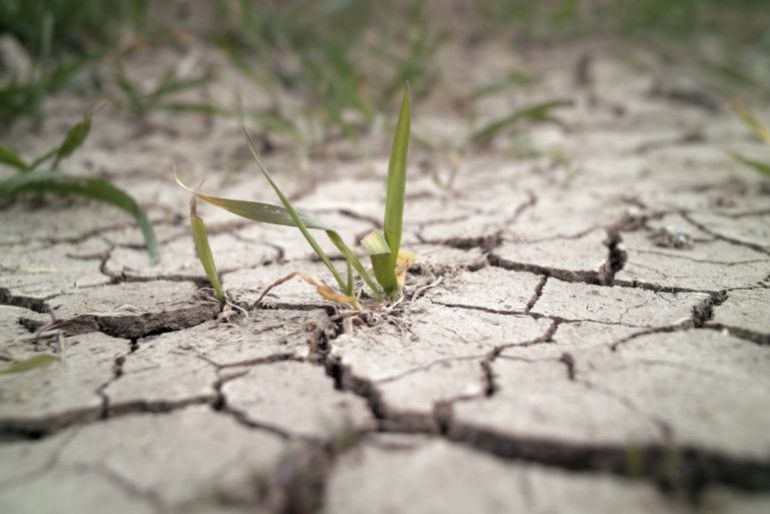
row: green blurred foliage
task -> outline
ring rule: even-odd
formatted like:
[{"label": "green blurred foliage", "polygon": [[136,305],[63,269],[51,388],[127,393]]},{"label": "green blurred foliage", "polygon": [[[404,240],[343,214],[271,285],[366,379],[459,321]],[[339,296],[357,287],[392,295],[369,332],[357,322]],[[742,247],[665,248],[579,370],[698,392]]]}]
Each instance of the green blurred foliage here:
[{"label": "green blurred foliage", "polygon": [[[149,0],[3,0],[0,4],[0,33],[12,34],[21,42],[32,55],[40,55],[50,50],[52,54],[70,53],[83,54],[98,50],[101,46],[114,40],[121,27],[128,21],[140,25],[148,6]],[[52,29],[49,35],[45,35],[42,26],[45,19],[51,19]],[[49,43],[45,41],[46,37],[50,38]]]}]

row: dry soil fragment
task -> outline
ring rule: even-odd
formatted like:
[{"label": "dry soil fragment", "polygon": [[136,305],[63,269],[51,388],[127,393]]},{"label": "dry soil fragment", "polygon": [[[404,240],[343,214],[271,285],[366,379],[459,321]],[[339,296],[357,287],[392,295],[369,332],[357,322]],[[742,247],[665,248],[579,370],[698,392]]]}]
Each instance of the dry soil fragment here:
[{"label": "dry soil fragment", "polygon": [[215,367],[191,352],[185,351],[159,337],[148,340],[142,340],[137,350],[127,356],[121,366],[121,375],[103,390],[108,399],[108,412],[112,414],[136,410],[164,411],[180,405],[194,403],[213,402],[216,396],[214,385],[218,379]]},{"label": "dry soil fragment", "polygon": [[505,241],[493,251],[490,258],[504,268],[537,272],[570,280],[584,280],[597,283],[604,282],[610,272],[609,257],[609,250],[606,244],[608,234],[602,229],[598,229],[574,239],[551,239],[533,242],[519,241]]},{"label": "dry soil fragment", "polygon": [[[576,178],[580,183],[591,181],[577,195],[573,189],[564,190],[555,188],[551,185],[545,186],[549,189],[538,191],[537,202],[530,208],[525,210],[515,223],[506,227],[504,238],[513,241],[531,242],[562,239],[578,239],[601,227],[608,226],[623,216],[630,205],[621,199],[617,187],[607,191],[602,190],[602,180],[594,175],[580,175]],[[617,184],[618,164],[616,159],[611,173],[614,175],[613,184]],[[563,245],[572,244],[562,241]],[[591,243],[582,243],[586,246]]]},{"label": "dry soil fragment", "polygon": [[68,469],[64,467],[32,476],[10,488],[0,488],[0,502],[6,512],[17,514],[71,514],[104,512],[107,508],[111,514],[151,514],[157,512],[151,498],[144,497],[140,492],[135,491],[95,463],[93,466],[74,466]]},{"label": "dry soil fragment", "polygon": [[694,242],[692,248],[661,248],[655,245],[644,231],[623,234],[623,240],[627,253],[627,260],[624,268],[615,275],[616,280],[622,283],[636,283],[663,288],[669,287],[715,291],[731,288],[755,286],[770,274],[770,256],[745,247],[718,240]]},{"label": "dry soil fragment", "polygon": [[32,335],[20,322],[21,317],[31,314],[29,310],[19,307],[4,305],[0,305],[0,343],[8,343],[19,338],[28,337]]},{"label": "dry soil fragment", "polygon": [[532,464],[502,461],[489,455],[443,441],[412,436],[391,437],[377,436],[340,458],[332,473],[327,487],[324,512],[331,514],[362,513],[381,514],[407,511],[411,514],[478,513],[485,514],[562,512],[567,505],[570,512],[614,513],[619,512],[639,514],[653,512],[688,513],[688,507],[665,497],[650,484],[626,480],[602,474],[576,474]]},{"label": "dry soil fragment", "polygon": [[504,220],[496,213],[480,213],[471,211],[459,213],[453,218],[447,221],[438,222],[427,225],[420,230],[419,235],[420,240],[428,243],[447,244],[465,248],[475,246],[482,247],[490,245],[504,228]]},{"label": "dry soil fragment", "polygon": [[292,358],[302,359],[310,357],[320,342],[334,329],[325,310],[279,310],[266,309],[252,312],[248,318],[237,318],[228,323],[220,321],[210,321],[187,330],[167,333],[140,342],[140,350],[155,348],[157,352],[173,352],[176,356],[185,354],[206,360],[216,366],[234,366],[264,361]]},{"label": "dry soil fragment", "polygon": [[662,326],[682,323],[692,318],[694,308],[708,300],[708,295],[701,293],[664,293],[634,288],[617,286],[609,287],[567,282],[551,279],[546,284],[540,298],[532,309],[532,313],[563,318],[569,320],[591,321],[642,327]]},{"label": "dry soil fragment", "polygon": [[0,240],[4,244],[18,244],[35,240],[46,241],[57,241],[78,240],[86,236],[115,226],[129,225],[138,232],[132,217],[122,210],[92,202],[87,205],[72,205],[59,200],[52,200],[42,208],[20,202],[3,210],[3,216],[8,220],[12,219],[14,223],[1,223],[0,228]]},{"label": "dry soil fragment", "polygon": [[0,258],[0,296],[5,289],[5,295],[30,297],[43,300],[59,295],[81,291],[85,288],[109,283],[109,278],[100,272],[100,255],[108,249],[104,243],[98,241],[92,245],[74,244],[61,244],[50,247],[35,248],[31,249],[24,247],[19,251],[4,252]]},{"label": "dry soil fragment", "polygon": [[533,345],[519,346],[512,346],[503,350],[502,355],[510,357],[519,357],[537,359],[547,358],[552,359],[558,359],[566,352],[571,353],[591,348],[602,347],[608,349],[614,343],[646,329],[619,325],[610,325],[602,323],[582,322],[562,322],[558,324],[555,332],[551,337],[550,341]]},{"label": "dry soil fragment", "polygon": [[[183,237],[164,245],[159,261],[154,264],[149,264],[146,253],[143,249],[119,248],[112,251],[110,257],[103,266],[107,275],[115,277],[146,278],[181,277],[193,279],[205,279],[205,273],[195,253],[194,245],[191,238]],[[278,251],[272,246],[241,240],[228,233],[213,235],[209,235],[210,244],[218,270],[222,272],[258,266],[278,258]]]},{"label": "dry soil fragment", "polygon": [[340,433],[374,428],[374,420],[364,400],[356,395],[335,389],[333,381],[320,366],[294,361],[283,361],[253,367],[247,374],[227,382],[222,389],[227,407],[241,414],[251,421],[260,425],[273,427],[293,435],[320,438],[330,438]]},{"label": "dry soil fragment", "polygon": [[486,393],[487,385],[480,358],[442,361],[396,378],[376,383],[375,386],[380,393],[379,406],[388,421],[389,425],[397,425],[406,430],[427,430],[438,431],[439,427],[436,420],[437,409],[441,410],[441,405],[462,398],[481,396]]},{"label": "dry soil fragment", "polygon": [[443,304],[468,306],[504,312],[524,312],[535,293],[537,285],[541,281],[541,277],[530,273],[511,271],[496,267],[486,267],[474,272],[466,272],[448,279],[442,285],[430,290],[425,297],[436,303]]},{"label": "dry soil fragment", "polygon": [[355,377],[369,381],[377,381],[429,366],[436,362],[469,357],[482,357],[499,345],[518,343],[534,340],[543,336],[550,325],[549,320],[536,320],[531,317],[490,313],[473,309],[451,308],[420,302],[420,310],[415,310],[404,320],[409,325],[401,327],[383,323],[377,326],[358,330],[352,335],[344,334],[335,339],[332,346],[332,356]]},{"label": "dry soil fragment", "polygon": [[[324,264],[317,261],[303,260],[280,264],[273,264],[240,270],[223,274],[223,287],[239,301],[251,304],[261,297],[266,288],[281,279],[295,272],[305,273],[336,288],[336,283],[333,277]],[[316,288],[297,276],[271,289],[269,293],[263,297],[261,305],[303,306],[308,308],[328,306],[327,302],[316,292]]]},{"label": "dry soil fragment", "polygon": [[770,253],[770,214],[751,216],[730,217],[708,212],[698,212],[690,214],[690,218],[696,223],[715,235],[749,245],[754,245]]},{"label": "dry soil fragment", "polygon": [[[259,500],[259,483],[267,480],[274,465],[278,462],[283,446],[281,439],[267,432],[244,427],[231,418],[206,407],[190,407],[162,415],[154,414],[128,415],[79,428],[73,428],[58,436],[68,440],[56,459],[46,470],[36,475],[40,485],[56,482],[50,494],[30,494],[23,480],[0,488],[0,497],[5,505],[18,505],[31,512],[72,513],[104,511],[103,507],[89,510],[79,510],[78,496],[83,495],[82,502],[115,491],[116,484],[135,501],[144,499],[157,510],[166,509],[181,513],[201,504],[209,504],[208,512],[219,512],[219,503],[245,503],[256,509]],[[30,458],[40,451],[50,455],[50,449],[44,440],[12,443],[17,450],[12,458],[18,461]],[[83,486],[83,473],[96,474],[106,479],[88,483],[88,487]],[[110,512],[134,512],[135,502],[122,509],[122,504],[110,505]],[[74,487],[84,487],[88,492],[81,491],[65,501],[65,497]],[[16,461],[3,459],[0,467],[13,469]],[[114,501],[126,501],[125,496],[119,495]]]},{"label": "dry soil fragment", "polygon": [[[117,337],[134,338],[171,330],[176,330],[193,326],[215,317],[219,311],[219,305],[214,301],[206,301],[199,298],[197,288],[190,282],[158,281],[148,282],[133,282],[107,285],[57,297],[48,302],[58,318],[63,320],[62,328],[68,333],[74,334],[99,330]],[[48,321],[47,316],[34,318],[39,323]]]},{"label": "dry soil fragment", "polygon": [[502,357],[493,362],[493,371],[498,390],[492,397],[459,402],[454,405],[454,415],[450,425],[451,436],[462,440],[488,439],[488,445],[493,448],[499,439],[501,445],[507,440],[519,440],[523,446],[536,441],[546,441],[556,444],[578,445],[625,444],[629,441],[650,442],[658,440],[662,435],[654,423],[615,399],[570,380],[565,365],[555,360],[526,362]]},{"label": "dry soil fragment", "polygon": [[770,452],[770,411],[766,407],[770,402],[770,350],[712,330],[699,329],[681,332],[652,334],[640,337],[619,346],[616,352],[599,350],[584,354],[575,353],[577,376],[627,399],[641,413],[664,421],[670,428],[677,443],[750,458],[765,459]]},{"label": "dry soil fragment", "polygon": [[51,431],[72,423],[96,419],[101,415],[102,399],[98,393],[99,388],[112,379],[116,359],[127,354],[129,350],[128,341],[113,338],[101,333],[90,333],[67,338],[63,346],[61,361],[25,372],[0,376],[0,431],[21,432]]},{"label": "dry soil fragment", "polygon": [[[463,249],[442,245],[425,244],[421,243],[419,244],[410,245],[406,248],[416,254],[413,268],[441,271],[464,270],[470,270],[479,269],[487,265],[486,257],[482,249],[475,247],[467,249]],[[411,281],[407,279],[407,286]]]},{"label": "dry soil fragment", "polygon": [[713,323],[726,328],[752,332],[765,341],[770,343],[770,289],[755,289],[753,290],[741,290],[731,291],[725,301],[714,309]]}]

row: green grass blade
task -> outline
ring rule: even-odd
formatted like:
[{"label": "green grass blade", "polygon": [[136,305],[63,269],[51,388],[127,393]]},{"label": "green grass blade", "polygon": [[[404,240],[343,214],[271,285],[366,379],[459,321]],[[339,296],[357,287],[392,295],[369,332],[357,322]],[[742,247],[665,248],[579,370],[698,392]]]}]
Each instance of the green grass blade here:
[{"label": "green grass blade", "polygon": [[213,256],[209,243],[205,224],[202,218],[198,216],[196,211],[195,196],[192,197],[190,211],[190,221],[192,234],[196,250],[198,257],[215,292],[217,299],[222,303],[225,298],[218,276]]},{"label": "green grass blade", "polygon": [[178,102],[167,102],[156,106],[157,110],[165,111],[175,113],[189,113],[200,114],[210,116],[219,116],[224,117],[234,115],[231,111],[220,107],[211,103],[199,102],[186,102],[180,101]]},{"label": "green grass blade", "polygon": [[523,120],[536,121],[555,121],[550,112],[558,108],[573,106],[574,102],[571,100],[554,100],[533,105],[516,111],[509,115],[494,121],[488,124],[476,131],[469,137],[468,141],[473,144],[480,144],[488,141],[504,130]]},{"label": "green grass blade", "polygon": [[14,363],[4,369],[0,370],[0,374],[7,374],[18,373],[49,365],[60,360],[59,357],[48,354],[40,354]]},{"label": "green grass blade", "polygon": [[729,152],[730,156],[737,161],[751,168],[760,173],[770,177],[770,163],[767,163],[749,158],[735,152]]},{"label": "green grass blade", "polygon": [[126,97],[129,103],[129,109],[135,114],[139,114],[143,112],[145,108],[145,103],[143,99],[142,93],[136,85],[131,80],[127,75],[121,62],[119,60],[116,66],[115,79],[116,84]]},{"label": "green grass blade", "polygon": [[171,95],[175,93],[190,89],[207,84],[212,80],[213,75],[209,73],[205,73],[197,77],[189,78],[177,78],[175,70],[169,69],[159,85],[149,96],[152,100],[156,101],[165,96]]},{"label": "green grass blade", "polygon": [[402,223],[405,192],[406,172],[406,164],[408,151],[410,130],[410,102],[408,86],[404,91],[402,103],[396,127],[388,168],[386,203],[384,218],[384,230],[385,238],[391,251],[391,257],[395,266],[395,259],[399,252],[402,233]]},{"label": "green grass blade", "polygon": [[295,210],[287,198],[273,180],[266,167],[263,163],[260,157],[255,144],[245,127],[243,127],[243,131],[247,139],[250,150],[261,171],[273,189],[291,218],[295,225],[300,231],[318,256],[332,274],[342,290],[349,296],[354,296],[352,291],[348,289],[346,283],[310,232],[299,213]]},{"label": "green grass blade", "polygon": [[[208,195],[197,191],[183,183],[176,172],[173,177],[180,186],[200,199],[244,218],[265,223],[295,227],[296,224],[288,210],[280,206],[259,202],[230,199]],[[300,217],[307,228],[312,229],[330,230],[330,227],[321,221],[299,211],[295,211]]]},{"label": "green grass blade", "polygon": [[29,168],[29,164],[20,157],[17,153],[10,149],[4,146],[0,145],[0,164],[4,164],[12,167],[17,169],[21,171],[25,171]]},{"label": "green grass blade", "polygon": [[398,283],[395,271],[395,267],[390,248],[382,232],[378,230],[374,230],[362,240],[362,244],[369,254],[374,274],[378,282],[386,292],[392,298],[398,293]]},{"label": "green grass blade", "polygon": [[538,80],[537,77],[526,72],[518,70],[512,70],[503,78],[477,88],[467,97],[467,100],[474,101],[503,92],[516,87],[530,85]]},{"label": "green grass blade", "polygon": [[770,130],[759,121],[751,110],[741,101],[736,101],[730,106],[735,113],[743,122],[746,126],[752,130],[757,138],[769,145],[770,145]]},{"label": "green grass blade", "polygon": [[[184,184],[176,173],[174,177],[180,186],[202,200],[229,211],[244,218],[260,222],[294,227],[298,227],[288,209],[283,207],[263,203],[215,197],[201,193]],[[331,241],[341,252],[348,262],[371,288],[377,297],[379,293],[374,282],[356,256],[344,243],[338,233],[322,222],[298,211],[294,211],[307,229],[319,229],[324,230]],[[352,291],[352,281],[347,279],[341,287],[347,293]]]},{"label": "green grass blade", "polygon": [[15,175],[4,181],[0,182],[0,198],[7,197],[31,191],[52,192],[62,194],[72,194],[88,197],[104,203],[113,205],[131,214],[136,220],[143,234],[148,252],[153,261],[157,260],[158,254],[158,246],[154,231],[144,211],[132,197],[122,190],[104,180],[96,178],[74,177],[63,176],[56,170],[48,171],[33,171],[28,173]]},{"label": "green grass blade", "polygon": [[381,297],[381,293],[377,286],[358,258],[357,257],[344,242],[337,232],[332,230],[327,230],[326,234],[332,242],[340,251],[345,258],[349,265],[351,265],[362,278],[367,285],[372,291],[374,296],[378,299]]},{"label": "green grass blade", "polygon": [[51,149],[45,153],[39,156],[32,161],[26,171],[32,171],[37,169],[41,164],[57,155],[60,147],[58,146]]},{"label": "green grass blade", "polygon": [[55,159],[51,168],[56,168],[61,160],[68,157],[86,141],[91,129],[91,117],[88,113],[82,120],[70,128],[63,142],[57,150]]}]

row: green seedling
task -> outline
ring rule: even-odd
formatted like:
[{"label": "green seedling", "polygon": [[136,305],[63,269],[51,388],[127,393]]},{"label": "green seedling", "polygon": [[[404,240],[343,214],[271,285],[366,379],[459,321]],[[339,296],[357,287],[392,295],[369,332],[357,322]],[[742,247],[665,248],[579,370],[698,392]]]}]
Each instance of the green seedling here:
[{"label": "green seedling", "polygon": [[[436,54],[449,37],[445,34],[431,30],[432,25],[426,1],[420,0],[412,3],[402,16],[395,16],[388,20],[393,27],[386,27],[378,31],[382,33],[380,41],[371,54],[380,55],[381,59],[377,63],[377,67],[383,70],[387,75],[384,80],[376,80],[369,87],[382,89],[378,96],[381,102],[388,102],[398,95],[403,83],[409,83],[411,92],[418,99],[430,93],[439,78],[439,70],[434,66]],[[405,41],[406,52],[401,51],[401,45],[394,45],[393,41]]]},{"label": "green seedling", "polygon": [[[735,113],[753,133],[758,139],[768,145],[770,145],[770,131],[751,111],[741,100],[731,103],[731,107]],[[736,152],[729,152],[730,156],[737,161],[745,165],[766,176],[770,176],[770,162],[765,162],[750,158]]]},{"label": "green seedling", "polygon": [[[326,284],[303,273],[294,273],[272,284],[269,289],[295,276],[299,276],[316,287],[318,293],[328,300],[351,305],[360,310],[353,274],[354,270],[369,288],[373,297],[378,300],[385,294],[392,300],[397,298],[403,286],[406,270],[414,255],[400,250],[402,230],[407,158],[410,128],[410,103],[408,90],[405,90],[396,127],[388,170],[384,232],[376,231],[366,237],[363,244],[370,256],[375,278],[374,280],[355,254],[344,242],[338,232],[323,222],[295,209],[274,180],[264,164],[250,135],[244,127],[244,134],[252,154],[260,170],[280,200],[281,206],[256,202],[216,197],[199,192],[187,186],[175,175],[178,184],[202,200],[248,219],[264,223],[296,227],[335,279],[342,293],[338,293]],[[312,234],[310,230],[323,230],[331,242],[341,253],[346,263],[345,277],[338,271]]]},{"label": "green seedling", "polygon": [[222,289],[209,243],[205,224],[201,217],[197,215],[196,206],[196,197],[193,195],[190,205],[190,220],[192,235],[197,255],[215,292],[217,299],[222,303],[225,299],[224,293]]},{"label": "green seedling", "polygon": [[115,80],[124,97],[120,102],[134,115],[141,118],[153,111],[192,112],[208,115],[224,115],[228,112],[210,103],[198,102],[175,101],[171,98],[178,93],[197,88],[210,82],[212,78],[211,74],[206,73],[190,78],[179,77],[176,68],[172,66],[166,69],[158,84],[151,90],[146,92],[126,74],[121,62],[117,62],[115,74]]},{"label": "green seedling", "polygon": [[[279,88],[286,88],[305,98],[307,107],[302,113],[310,126],[320,129],[322,140],[331,137],[335,129],[348,138],[355,138],[360,128],[372,122],[374,113],[366,94],[366,87],[352,59],[352,51],[360,45],[373,2],[369,0],[320,0],[310,3],[300,0],[290,0],[256,8],[253,2],[243,0],[232,6],[220,5],[222,20],[231,27],[226,32],[215,37],[217,44],[229,57],[232,63],[277,101]],[[297,66],[288,67],[283,64],[288,61],[296,62]],[[345,26],[347,30],[339,31],[333,27]],[[277,54],[287,58],[276,59]]]},{"label": "green seedling", "polygon": [[491,82],[478,87],[466,98],[462,100],[474,101],[501,93],[514,88],[524,86],[529,86],[537,81],[538,77],[532,74],[517,69],[513,69],[500,79]]},{"label": "green seedling", "polygon": [[[18,36],[19,40],[13,39],[16,43],[20,61],[29,64],[29,70],[11,70],[10,82],[3,80],[0,84],[0,132],[16,119],[25,116],[29,116],[39,123],[43,116],[41,105],[44,98],[64,88],[90,59],[86,57],[52,59],[51,54],[54,31],[54,17],[48,12],[41,13],[41,16],[31,18],[24,23],[19,19],[24,9],[23,5],[16,5],[17,11],[12,7],[6,11],[7,7],[0,7],[0,34],[9,32],[8,37]],[[28,49],[37,46],[34,59],[30,55]],[[7,22],[21,22],[11,27],[3,27]]]},{"label": "green seedling", "polygon": [[83,58],[57,64],[52,68],[39,71],[33,76],[21,81],[14,81],[0,87],[0,120],[2,124],[1,131],[10,125],[12,121],[22,117],[30,117],[39,122],[43,116],[41,108],[42,101],[48,96],[66,87],[80,70],[87,64],[88,60]]},{"label": "green seedling", "polygon": [[[519,136],[515,129],[520,125],[525,123],[548,122],[563,125],[562,121],[553,114],[555,110],[573,106],[573,100],[560,99],[533,104],[521,108],[508,115],[488,123],[475,130],[471,130],[464,138],[454,141],[436,141],[417,134],[416,138],[417,142],[432,150],[439,148],[447,151],[449,172],[447,178],[441,178],[437,173],[433,173],[433,179],[440,188],[451,189],[458,173],[464,155],[471,149],[475,147],[483,147],[490,144],[493,139],[501,134],[513,132],[513,136]],[[513,146],[511,150],[518,157],[529,157],[542,155],[544,153],[527,145],[524,153],[520,138],[512,138]],[[483,94],[466,98],[474,98],[478,100],[488,95],[495,94],[496,86],[488,91],[480,90]],[[555,157],[551,156],[552,160],[556,162]]]},{"label": "green seedling", "polygon": [[554,110],[561,108],[570,107],[574,105],[573,100],[559,99],[535,104],[519,109],[508,115],[493,121],[485,125],[472,133],[469,137],[467,142],[472,145],[480,145],[488,143],[497,135],[513,128],[521,122],[547,122],[560,124],[560,120],[552,114]]},{"label": "green seedling", "polygon": [[128,193],[102,179],[94,178],[70,176],[63,173],[59,166],[62,160],[67,158],[83,144],[90,133],[92,113],[87,113],[82,120],[71,127],[61,143],[28,162],[12,149],[0,145],[0,163],[16,170],[15,174],[0,182],[0,199],[11,198],[27,192],[51,192],[62,195],[72,194],[91,198],[101,202],[113,205],[129,213],[137,220],[144,237],[148,253],[153,260],[157,259],[158,251],[156,238],[152,227],[144,211]]}]

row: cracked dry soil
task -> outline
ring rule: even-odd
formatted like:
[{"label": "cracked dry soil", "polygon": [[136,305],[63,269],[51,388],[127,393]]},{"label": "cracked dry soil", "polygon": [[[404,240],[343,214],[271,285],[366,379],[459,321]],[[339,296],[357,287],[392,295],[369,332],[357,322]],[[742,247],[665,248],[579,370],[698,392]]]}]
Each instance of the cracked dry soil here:
[{"label": "cracked dry soil", "polygon": [[[451,189],[437,185],[451,172],[444,154],[413,145],[403,244],[420,255],[408,278],[406,307],[391,321],[344,331],[338,315],[303,283],[290,282],[274,290],[267,303],[245,315],[222,313],[206,292],[184,217],[188,197],[168,177],[171,162],[191,175],[235,167],[241,171],[210,175],[206,188],[219,194],[272,201],[266,187],[241,157],[243,144],[238,126],[230,120],[153,116],[144,125],[108,108],[97,117],[95,134],[67,167],[111,178],[147,206],[161,241],[162,261],[150,266],[131,220],[109,207],[69,200],[19,201],[0,211],[0,334],[4,360],[58,350],[62,360],[44,368],[0,377],[0,504],[6,513],[101,513],[196,513],[311,512],[342,513],[593,512],[768,512],[770,508],[770,197],[760,178],[732,163],[722,150],[731,146],[760,152],[731,117],[649,94],[653,78],[595,49],[593,83],[573,91],[571,73],[585,48],[531,51],[528,63],[549,79],[539,89],[521,93],[521,102],[574,92],[576,107],[564,113],[564,126],[532,126],[528,136],[540,148],[557,147],[573,160],[568,169],[540,157],[512,161],[497,147],[463,158]],[[269,157],[276,175],[299,205],[326,218],[351,240],[376,225],[382,205],[385,158],[352,158],[344,141],[299,166],[290,161],[291,148],[277,140]],[[325,271],[294,231],[241,222],[220,211],[202,207],[225,288],[241,302],[251,302],[276,278],[298,269],[325,279]],[[415,105],[414,130],[462,134],[464,120],[436,99]],[[84,100],[65,96],[52,99],[58,113],[46,122],[41,140],[18,139],[31,152],[89,107]],[[450,48],[447,62],[510,61],[508,50],[491,44],[481,48]],[[216,53],[202,52],[220,77],[208,94],[227,92],[234,73]],[[151,76],[176,54],[137,55],[131,65]],[[33,338],[32,332],[49,321],[49,309],[62,321],[59,338]],[[373,135],[369,146],[386,156],[388,141]],[[492,98],[479,107],[490,114],[506,106]],[[656,70],[666,66],[649,55],[641,55]]]}]

